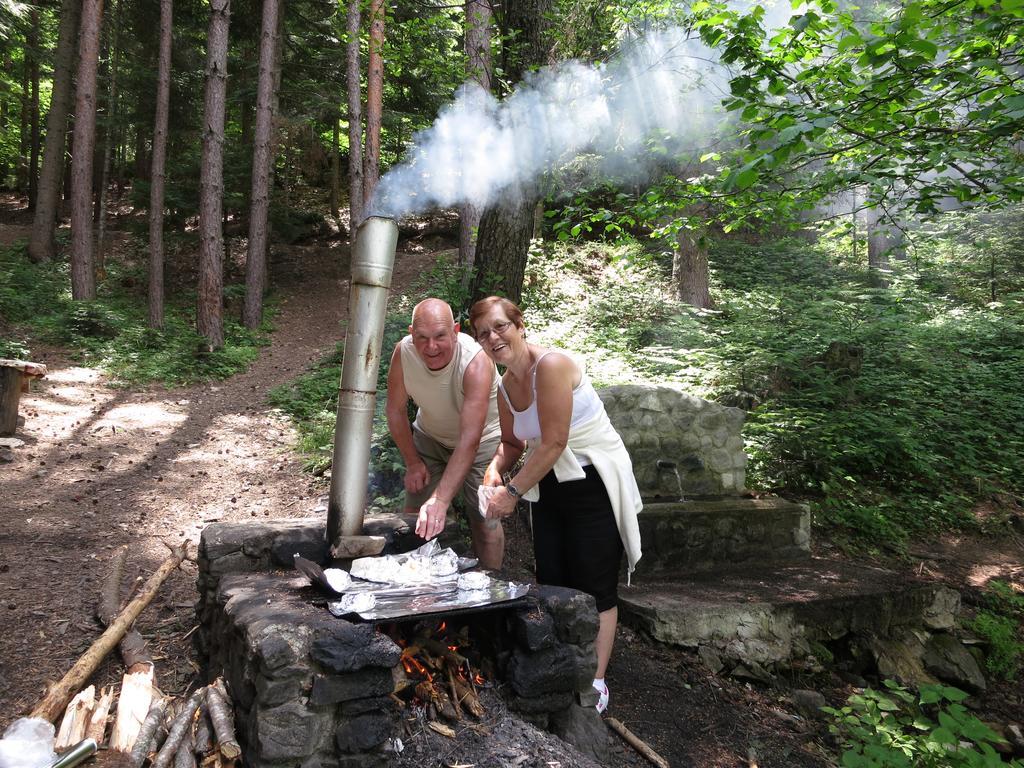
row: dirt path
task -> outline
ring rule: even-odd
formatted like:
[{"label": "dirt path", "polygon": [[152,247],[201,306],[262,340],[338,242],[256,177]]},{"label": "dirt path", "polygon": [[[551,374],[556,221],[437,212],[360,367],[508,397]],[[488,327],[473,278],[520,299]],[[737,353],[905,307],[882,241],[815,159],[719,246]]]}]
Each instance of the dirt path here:
[{"label": "dirt path", "polygon": [[[302,472],[292,446],[296,435],[285,418],[265,404],[269,389],[290,380],[342,338],[348,291],[344,250],[313,247],[290,249],[278,284],[282,297],[271,344],[249,370],[224,382],[173,390],[158,388],[132,391],[110,388],[98,371],[69,364],[59,350],[44,350],[50,373],[21,403],[26,422],[16,435],[26,443],[13,452],[13,462],[0,465],[0,615],[7,630],[0,637],[0,730],[39,699],[47,681],[58,679],[100,631],[92,613],[109,558],[122,544],[130,546],[129,567],[148,576],[166,555],[165,543],[196,542],[204,525],[216,520],[311,516],[324,487]],[[172,576],[138,624],[157,655],[158,682],[169,694],[183,691],[193,673],[188,634],[193,622],[195,566],[190,562]],[[399,257],[394,283],[400,291],[433,261],[429,256],[408,254]],[[112,660],[100,676],[107,682],[118,680],[118,665]]]}]

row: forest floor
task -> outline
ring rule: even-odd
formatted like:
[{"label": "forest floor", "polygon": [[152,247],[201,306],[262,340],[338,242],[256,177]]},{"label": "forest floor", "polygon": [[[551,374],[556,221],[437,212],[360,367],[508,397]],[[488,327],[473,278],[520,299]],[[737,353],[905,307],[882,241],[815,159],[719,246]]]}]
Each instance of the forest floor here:
[{"label": "forest floor", "polygon": [[[0,730],[33,707],[50,681],[58,680],[101,631],[93,613],[110,558],[127,544],[130,568],[143,578],[160,566],[170,545],[188,541],[193,551],[204,526],[212,522],[311,516],[326,490],[324,481],[303,472],[293,446],[297,436],[287,420],[266,404],[268,390],[292,379],[337,344],[347,309],[346,246],[335,242],[276,249],[271,269],[279,307],[270,344],[248,371],[221,382],[170,390],[158,386],[127,390],[112,387],[98,371],[76,365],[65,350],[34,344],[35,360],[49,366],[48,376],[21,400],[26,423],[16,434],[23,442],[0,467],[0,615],[6,628],[0,636]],[[712,675],[691,652],[663,646],[621,627],[608,678],[612,693],[611,712],[677,768],[831,766],[825,724],[793,716],[788,687],[817,687],[836,706],[852,691],[835,676],[764,687]],[[155,657],[158,684],[168,695],[181,696],[196,682],[199,665],[193,647],[196,566],[190,561],[174,572],[136,624]],[[533,732],[519,721],[505,721],[492,734],[508,732],[505,757],[494,751],[494,738],[456,752],[441,736],[423,734],[409,743],[403,764],[424,766],[461,765],[591,766],[588,760],[551,737]],[[981,579],[1022,579],[1020,541],[948,538],[925,545],[905,564],[961,589],[975,589]],[[392,290],[403,292],[434,263],[432,251],[400,246]],[[8,210],[0,222],[0,246],[27,235],[27,221]],[[611,734],[609,766],[639,766],[647,763]],[[1010,713],[1024,711],[1022,686],[992,686]],[[109,658],[93,679],[98,684],[115,684],[122,674],[116,658]]]}]

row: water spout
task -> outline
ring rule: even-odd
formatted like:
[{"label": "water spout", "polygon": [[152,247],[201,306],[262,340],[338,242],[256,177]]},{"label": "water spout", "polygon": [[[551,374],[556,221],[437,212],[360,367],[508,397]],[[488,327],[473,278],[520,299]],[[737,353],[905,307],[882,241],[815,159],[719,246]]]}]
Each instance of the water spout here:
[{"label": "water spout", "polygon": [[663,471],[670,470],[674,473],[679,493],[678,502],[684,502],[685,500],[682,488],[681,477],[676,462],[664,459],[657,459],[656,464],[659,471]]}]

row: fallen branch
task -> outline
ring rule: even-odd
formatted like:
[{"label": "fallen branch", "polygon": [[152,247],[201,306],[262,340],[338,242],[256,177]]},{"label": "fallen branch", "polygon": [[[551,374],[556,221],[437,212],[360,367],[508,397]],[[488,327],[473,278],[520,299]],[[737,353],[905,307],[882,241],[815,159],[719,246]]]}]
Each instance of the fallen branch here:
[{"label": "fallen branch", "polygon": [[608,725],[611,728],[641,755],[653,764],[659,768],[670,768],[668,761],[663,758],[641,739],[630,731],[626,726],[616,719],[608,716],[605,721]]},{"label": "fallen branch", "polygon": [[141,766],[151,751],[151,747],[161,726],[166,710],[166,701],[160,698],[153,701],[147,714],[141,725],[137,738],[131,748],[130,757],[130,762],[137,768]]},{"label": "fallen branch", "polygon": [[200,688],[191,695],[180,712],[176,716],[169,729],[167,738],[153,760],[151,768],[169,768],[187,733],[191,732],[195,715],[206,692],[207,688]]},{"label": "fallen branch", "polygon": [[[104,582],[97,607],[97,616],[105,626],[109,626],[116,618],[121,605],[121,585],[127,553],[127,546],[123,546],[111,559],[108,574]],[[126,667],[131,672],[139,671],[143,665],[153,665],[153,660],[140,633],[131,627],[119,642],[119,651]]]},{"label": "fallen branch", "polygon": [[174,548],[158,569],[150,578],[142,590],[126,607],[107,629],[78,660],[59,682],[52,686],[42,700],[30,715],[53,723],[74,695],[95,671],[102,661],[118,643],[135,620],[151,601],[168,575],[180,565],[185,556],[185,545]]},{"label": "fallen branch", "polygon": [[237,759],[242,753],[235,734],[233,713],[230,704],[230,698],[227,693],[223,680],[219,678],[209,687],[207,697],[208,711],[215,735],[217,749],[226,759],[231,760]]}]

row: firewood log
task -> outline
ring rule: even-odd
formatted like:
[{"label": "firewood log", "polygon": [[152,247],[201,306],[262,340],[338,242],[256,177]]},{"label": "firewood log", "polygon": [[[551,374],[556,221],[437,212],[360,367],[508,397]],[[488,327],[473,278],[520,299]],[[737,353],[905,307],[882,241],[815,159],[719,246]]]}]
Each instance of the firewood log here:
[{"label": "firewood log", "polygon": [[105,744],[104,735],[105,737],[108,716],[113,700],[113,688],[107,687],[102,693],[96,704],[95,708],[90,716],[89,723],[86,730],[85,737],[93,739],[97,745]]},{"label": "firewood log", "polygon": [[169,768],[186,734],[191,732],[194,721],[195,715],[206,692],[207,688],[200,688],[191,695],[180,712],[176,716],[168,732],[167,738],[154,758],[152,764],[152,768]]},{"label": "firewood log", "polygon": [[416,695],[423,701],[433,705],[439,715],[451,721],[455,721],[459,719],[448,695],[440,688],[428,681],[420,682],[416,687]]},{"label": "firewood log", "polygon": [[139,731],[138,736],[131,748],[130,759],[131,763],[137,768],[141,766],[151,751],[151,746],[156,740],[157,734],[162,724],[166,710],[166,701],[162,698],[157,698],[152,703]]},{"label": "firewood log", "polygon": [[186,554],[185,545],[174,548],[158,569],[150,578],[142,590],[125,608],[106,630],[79,659],[58,683],[52,686],[39,704],[33,709],[31,716],[54,722],[76,692],[91,676],[105,657],[117,644],[145,607],[149,604],[168,575],[180,565]]},{"label": "firewood log", "polygon": [[457,692],[457,697],[458,703],[474,717],[478,719],[483,718],[486,712],[476,692],[469,682],[462,678],[458,675],[453,673],[454,686]]},{"label": "firewood log", "polygon": [[174,757],[174,768],[196,768],[196,762],[194,748],[194,737],[190,729],[185,734],[180,744]]},{"label": "firewood log", "polygon": [[207,701],[209,714],[215,736],[217,748],[226,759],[233,760],[240,756],[241,750],[235,735],[233,712],[223,679],[218,678],[208,689]]},{"label": "firewood log", "polygon": [[74,696],[68,705],[57,733],[54,745],[54,750],[63,750],[78,743],[84,738],[91,714],[96,704],[95,695],[95,686],[91,685]]},{"label": "firewood log", "polygon": [[201,758],[208,754],[213,749],[212,728],[209,718],[208,709],[208,695],[201,704],[197,719],[193,749],[194,753]]},{"label": "firewood log", "polygon": [[154,696],[154,669],[150,666],[140,671],[126,673],[123,677],[109,748],[121,752],[131,752],[140,732],[143,723],[150,711]]}]

